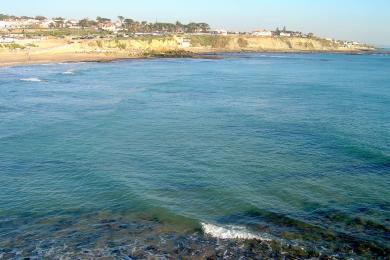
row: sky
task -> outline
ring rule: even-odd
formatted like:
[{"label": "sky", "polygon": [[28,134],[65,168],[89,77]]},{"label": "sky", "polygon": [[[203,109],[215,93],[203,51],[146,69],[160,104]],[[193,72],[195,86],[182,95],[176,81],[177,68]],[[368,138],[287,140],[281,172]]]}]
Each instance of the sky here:
[{"label": "sky", "polygon": [[145,20],[151,22],[174,22],[178,20],[185,23],[192,22],[207,22],[215,29],[225,29],[235,31],[252,31],[258,29],[273,29],[285,26],[289,29],[315,33],[316,35],[343,40],[353,40],[385,47],[390,47],[390,0],[104,0],[0,0],[0,13],[31,16],[42,15],[50,17],[83,18],[87,17],[92,18],[99,16],[111,18],[115,18],[119,15],[137,20]]}]

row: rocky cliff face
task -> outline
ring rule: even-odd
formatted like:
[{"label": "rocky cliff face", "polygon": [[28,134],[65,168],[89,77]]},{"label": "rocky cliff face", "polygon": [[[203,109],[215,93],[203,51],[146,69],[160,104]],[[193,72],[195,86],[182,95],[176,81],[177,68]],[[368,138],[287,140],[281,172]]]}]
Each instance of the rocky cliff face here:
[{"label": "rocky cliff face", "polygon": [[191,44],[192,48],[207,48],[219,50],[236,51],[244,50],[251,51],[341,51],[345,52],[354,51],[365,51],[376,50],[372,47],[363,45],[346,45],[323,39],[317,38],[284,37],[262,37],[240,36],[230,36],[226,37],[216,36],[193,36],[191,39]]},{"label": "rocky cliff face", "polygon": [[169,51],[181,49],[198,53],[216,51],[224,52],[247,51],[279,51],[286,52],[301,51],[346,52],[369,51],[376,50],[372,47],[364,45],[347,45],[319,38],[280,37],[263,37],[241,36],[221,36],[199,35],[201,36],[177,37],[144,37],[132,39],[112,40],[99,40],[81,44],[85,49],[99,51],[133,52],[134,53],[159,52]]}]

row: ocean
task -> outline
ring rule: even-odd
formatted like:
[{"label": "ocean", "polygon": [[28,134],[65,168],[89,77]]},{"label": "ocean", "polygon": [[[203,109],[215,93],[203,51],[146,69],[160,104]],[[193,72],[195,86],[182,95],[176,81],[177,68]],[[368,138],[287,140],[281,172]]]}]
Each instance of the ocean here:
[{"label": "ocean", "polygon": [[222,59],[145,59],[104,63],[49,64],[0,68],[0,259],[45,258],[93,259],[99,257],[118,259],[144,259],[152,256],[161,259],[193,258],[228,259],[333,257],[338,258],[383,258],[390,255],[390,58],[387,54],[259,54],[244,53],[240,54],[221,54]]}]

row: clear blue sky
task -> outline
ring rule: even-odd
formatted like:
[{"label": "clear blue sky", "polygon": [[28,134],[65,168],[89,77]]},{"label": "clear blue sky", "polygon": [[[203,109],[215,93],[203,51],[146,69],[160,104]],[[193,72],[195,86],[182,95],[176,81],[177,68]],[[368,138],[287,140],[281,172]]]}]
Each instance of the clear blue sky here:
[{"label": "clear blue sky", "polygon": [[222,28],[233,30],[249,31],[260,28],[272,29],[286,25],[288,29],[299,30],[306,32],[314,32],[320,36],[354,40],[385,46],[390,46],[390,0],[132,0],[7,0],[1,0],[0,13],[20,15],[28,15],[63,16],[69,18],[81,18],[85,17],[94,18],[99,15],[105,17],[114,18],[120,15],[139,20],[172,22],[179,20],[183,22],[202,21],[208,22],[214,28]]}]

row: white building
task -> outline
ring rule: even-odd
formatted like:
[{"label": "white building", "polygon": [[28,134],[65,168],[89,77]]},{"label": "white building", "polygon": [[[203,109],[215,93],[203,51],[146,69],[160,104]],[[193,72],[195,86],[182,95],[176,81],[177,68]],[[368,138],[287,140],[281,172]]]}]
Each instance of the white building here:
[{"label": "white building", "polygon": [[253,32],[252,31],[252,36],[268,37],[272,36],[272,32],[271,31],[263,30],[257,30]]},{"label": "white building", "polygon": [[22,20],[14,20],[0,21],[0,30],[16,29],[33,28],[42,28],[42,26],[45,22],[46,21],[41,21],[34,19],[26,19]]},{"label": "white building", "polygon": [[7,23],[4,21],[0,21],[0,30],[5,30],[7,27]]},{"label": "white building", "polygon": [[55,26],[55,21],[50,19],[51,20],[47,20],[41,21],[40,26],[42,28],[43,28],[47,29],[52,27]]},{"label": "white building", "polygon": [[20,25],[19,21],[0,21],[0,29],[3,30],[11,29],[20,28],[21,24]]},{"label": "white building", "polygon": [[179,37],[177,38],[176,39],[177,43],[180,48],[187,48],[191,47],[191,40],[187,38]]},{"label": "white building", "polygon": [[284,32],[280,32],[280,36],[283,37],[291,37],[291,33]]},{"label": "white building", "polygon": [[122,22],[118,21],[117,20],[114,24],[117,29],[118,29],[121,28],[119,29],[123,28],[124,24]]},{"label": "white building", "polygon": [[227,30],[221,29],[218,29],[210,31],[211,34],[220,35],[227,36],[228,34]]},{"label": "white building", "polygon": [[112,32],[117,32],[117,28],[114,23],[110,22],[101,22],[103,23],[99,23],[98,26],[99,29]]},{"label": "white building", "polygon": [[13,43],[15,42],[15,38],[11,37],[0,37],[0,43]]},{"label": "white building", "polygon": [[77,20],[68,20],[65,22],[66,26],[66,27],[74,29],[80,29],[81,27],[79,25],[79,21]]}]

